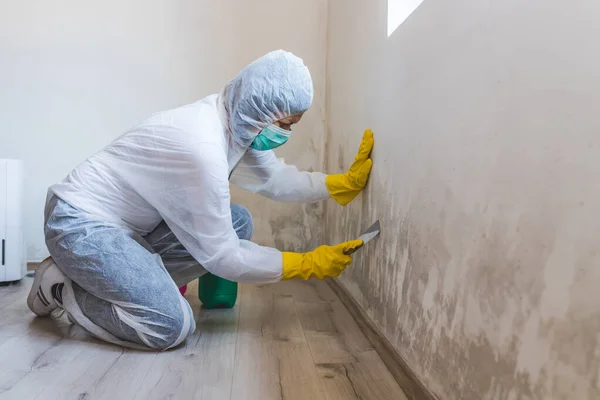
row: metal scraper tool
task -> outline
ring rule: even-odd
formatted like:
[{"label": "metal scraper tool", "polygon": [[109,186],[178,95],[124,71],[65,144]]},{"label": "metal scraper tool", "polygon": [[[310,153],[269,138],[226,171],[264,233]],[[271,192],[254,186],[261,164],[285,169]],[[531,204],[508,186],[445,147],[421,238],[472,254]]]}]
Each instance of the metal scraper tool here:
[{"label": "metal scraper tool", "polygon": [[352,254],[374,238],[380,233],[380,223],[378,219],[374,224],[373,224],[366,230],[362,233],[358,239],[363,241],[363,244],[357,247],[348,250],[343,253],[347,255]]}]

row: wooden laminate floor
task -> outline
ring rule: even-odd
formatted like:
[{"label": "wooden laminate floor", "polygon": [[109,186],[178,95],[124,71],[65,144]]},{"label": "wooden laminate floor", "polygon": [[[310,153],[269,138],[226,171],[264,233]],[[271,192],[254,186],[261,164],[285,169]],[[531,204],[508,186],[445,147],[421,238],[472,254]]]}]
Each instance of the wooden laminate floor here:
[{"label": "wooden laminate floor", "polygon": [[197,331],[179,348],[166,352],[158,353],[127,350],[97,341],[64,319],[57,321],[34,317],[27,307],[25,300],[33,278],[25,278],[20,284],[0,288],[0,400],[178,399],[293,400],[307,399],[340,400],[405,400],[404,394],[351,316],[326,283],[320,281],[302,282],[285,282],[273,285],[258,286],[242,285],[235,310],[203,311],[195,294],[196,286],[189,287],[187,296],[197,317]]}]

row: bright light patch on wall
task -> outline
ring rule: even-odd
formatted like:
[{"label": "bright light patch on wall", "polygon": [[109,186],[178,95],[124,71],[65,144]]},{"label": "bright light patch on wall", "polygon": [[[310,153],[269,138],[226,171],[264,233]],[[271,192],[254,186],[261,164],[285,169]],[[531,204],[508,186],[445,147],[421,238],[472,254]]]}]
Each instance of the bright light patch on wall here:
[{"label": "bright light patch on wall", "polygon": [[419,6],[424,0],[388,0],[388,37],[392,35],[392,34]]}]

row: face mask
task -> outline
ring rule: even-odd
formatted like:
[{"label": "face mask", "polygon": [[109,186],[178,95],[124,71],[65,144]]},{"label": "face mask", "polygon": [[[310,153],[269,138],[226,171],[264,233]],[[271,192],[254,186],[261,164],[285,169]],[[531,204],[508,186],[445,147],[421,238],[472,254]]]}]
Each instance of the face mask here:
[{"label": "face mask", "polygon": [[257,150],[264,151],[276,148],[282,145],[288,141],[291,131],[286,130],[279,127],[273,124],[271,124],[264,128],[255,138],[250,147]]}]

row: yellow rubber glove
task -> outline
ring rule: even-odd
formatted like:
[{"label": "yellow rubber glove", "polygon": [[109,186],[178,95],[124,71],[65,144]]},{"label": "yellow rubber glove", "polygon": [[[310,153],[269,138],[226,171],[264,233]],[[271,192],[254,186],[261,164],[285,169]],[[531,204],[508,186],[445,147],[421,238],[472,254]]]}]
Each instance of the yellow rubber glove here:
[{"label": "yellow rubber glove", "polygon": [[318,279],[322,279],[339,276],[344,269],[352,262],[352,257],[343,253],[364,245],[362,240],[353,240],[334,246],[323,245],[310,252],[304,253],[283,252],[283,275],[282,280],[299,279],[306,280],[313,277]]},{"label": "yellow rubber glove", "polygon": [[331,197],[344,207],[350,202],[359,194],[366,184],[372,167],[372,161],[369,157],[374,143],[373,132],[367,129],[364,133],[358,152],[352,165],[349,171],[343,174],[335,174],[326,176],[326,186]]}]

